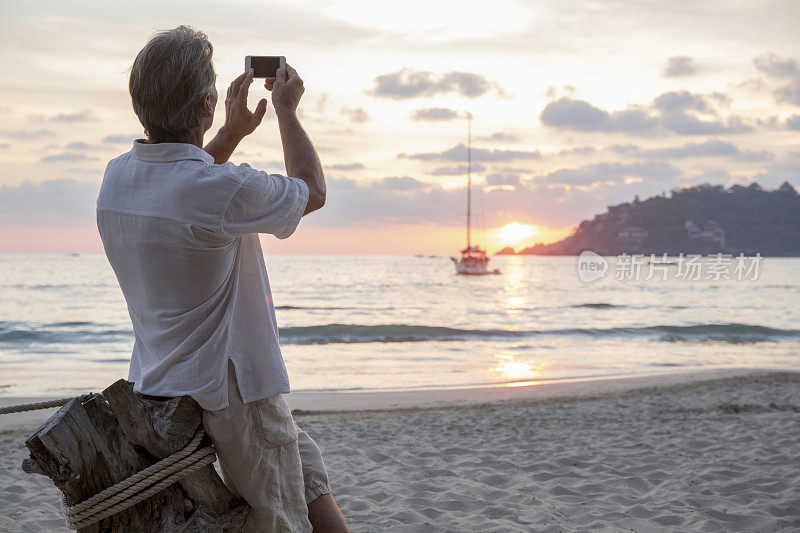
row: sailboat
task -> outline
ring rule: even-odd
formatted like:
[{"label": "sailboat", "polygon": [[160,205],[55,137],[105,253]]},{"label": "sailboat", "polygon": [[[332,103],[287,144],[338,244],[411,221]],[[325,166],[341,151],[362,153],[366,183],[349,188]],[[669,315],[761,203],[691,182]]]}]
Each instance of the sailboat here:
[{"label": "sailboat", "polygon": [[467,158],[467,208],[466,225],[467,235],[466,247],[460,251],[461,258],[451,257],[456,269],[457,275],[481,275],[500,274],[500,269],[488,270],[488,264],[490,260],[485,251],[477,245],[472,246],[471,239],[471,125],[472,115],[468,113],[468,135]]}]

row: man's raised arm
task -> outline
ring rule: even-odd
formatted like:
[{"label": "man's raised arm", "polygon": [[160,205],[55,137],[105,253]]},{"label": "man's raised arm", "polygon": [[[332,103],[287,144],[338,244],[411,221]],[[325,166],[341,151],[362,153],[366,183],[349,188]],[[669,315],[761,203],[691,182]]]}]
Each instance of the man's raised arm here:
[{"label": "man's raised arm", "polygon": [[272,101],[278,120],[283,149],[287,175],[301,179],[309,186],[309,198],[304,215],[321,208],[326,202],[326,188],[322,166],[314,146],[298,120],[296,110],[304,90],[303,83],[295,69],[288,65],[277,70],[277,78],[267,78],[265,87],[272,92]]}]

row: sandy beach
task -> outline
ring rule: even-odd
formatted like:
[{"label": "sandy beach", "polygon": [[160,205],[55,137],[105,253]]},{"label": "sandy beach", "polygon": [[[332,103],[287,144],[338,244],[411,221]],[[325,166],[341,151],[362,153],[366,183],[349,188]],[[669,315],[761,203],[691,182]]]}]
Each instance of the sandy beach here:
[{"label": "sandy beach", "polygon": [[[732,370],[640,377],[531,384],[527,386],[378,393],[294,393],[290,399],[298,423],[317,440],[326,458],[334,493],[353,531],[573,531],[588,530],[663,531],[796,531],[800,526],[800,373]],[[26,455],[23,441],[47,413],[0,416],[0,531],[66,531],[58,502],[59,493],[47,478],[24,474],[18,466]],[[0,405],[14,404],[19,399],[1,398]]]}]

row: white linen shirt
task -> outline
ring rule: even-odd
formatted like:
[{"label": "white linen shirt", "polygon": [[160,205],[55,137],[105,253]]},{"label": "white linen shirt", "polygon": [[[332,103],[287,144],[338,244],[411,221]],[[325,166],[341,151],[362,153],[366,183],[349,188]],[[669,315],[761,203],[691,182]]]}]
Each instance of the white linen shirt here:
[{"label": "white linen shirt", "polygon": [[305,209],[310,191],[301,179],[258,171],[245,164],[214,164],[212,156],[195,145],[182,143],[149,144],[137,139],[131,151],[109,161],[97,200],[97,224],[106,254],[125,297],[134,332],[134,341],[128,379],[135,383],[134,390],[153,396],[191,395],[206,411],[228,407],[227,372],[229,359],[234,363],[241,396],[246,403],[289,391],[289,383],[278,340],[278,332],[273,303],[258,233],[270,233],[283,240],[293,234]]}]

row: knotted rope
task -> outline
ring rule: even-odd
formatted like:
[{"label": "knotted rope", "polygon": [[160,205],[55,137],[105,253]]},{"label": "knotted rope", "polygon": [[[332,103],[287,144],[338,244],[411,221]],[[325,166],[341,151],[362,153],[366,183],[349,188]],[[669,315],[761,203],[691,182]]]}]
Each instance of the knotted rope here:
[{"label": "knotted rope", "polygon": [[[61,503],[66,515],[67,525],[72,529],[80,529],[128,509],[172,485],[192,473],[216,461],[215,451],[213,447],[199,447],[205,434],[202,427],[185,447],[141,471],[105,489],[99,493],[73,506],[69,506],[63,494]],[[0,408],[0,415],[62,406],[75,398],[65,398],[49,401],[11,406]],[[92,394],[79,397],[92,397]]]},{"label": "knotted rope", "polygon": [[141,471],[70,508],[62,495],[62,502],[69,527],[73,529],[82,528],[125,510],[148,498],[196,471],[214,462],[216,458],[213,447],[198,448],[205,432],[201,428],[190,443],[182,449]]}]

